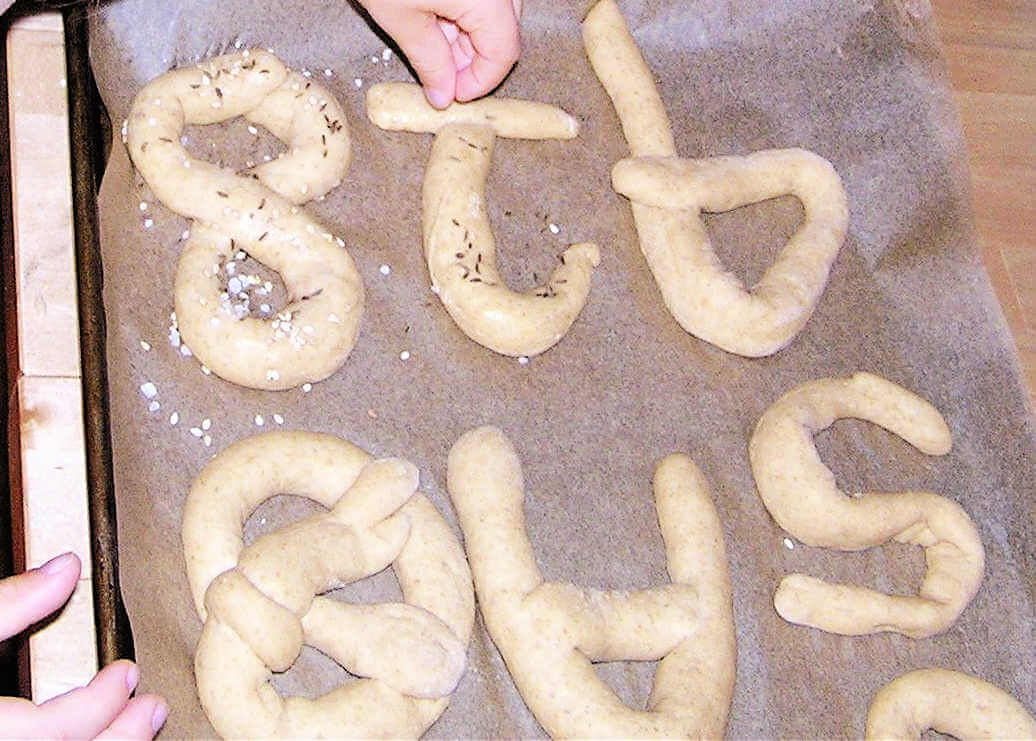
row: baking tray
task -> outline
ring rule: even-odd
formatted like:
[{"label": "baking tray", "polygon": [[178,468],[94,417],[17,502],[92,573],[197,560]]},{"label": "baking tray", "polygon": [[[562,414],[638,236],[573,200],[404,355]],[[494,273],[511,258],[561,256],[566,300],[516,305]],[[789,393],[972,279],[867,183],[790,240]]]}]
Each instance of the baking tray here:
[{"label": "baking tray", "polygon": [[71,171],[83,391],[83,410],[95,619],[99,665],[103,666],[121,658],[134,659],[134,650],[129,621],[119,590],[117,527],[112,461],[106,353],[106,323],[102,296],[103,270],[99,240],[97,208],[97,191],[110,149],[110,126],[94,82],[88,55],[88,5],[80,4],[62,9],[66,49]]}]

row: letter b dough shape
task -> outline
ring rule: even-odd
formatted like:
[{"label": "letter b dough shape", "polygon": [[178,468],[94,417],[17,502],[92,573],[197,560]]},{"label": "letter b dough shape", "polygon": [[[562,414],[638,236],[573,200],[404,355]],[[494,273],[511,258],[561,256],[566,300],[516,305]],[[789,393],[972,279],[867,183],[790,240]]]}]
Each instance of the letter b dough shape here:
[{"label": "letter b dough shape", "polygon": [[[605,591],[543,581],[526,531],[523,510],[524,488],[520,462],[510,442],[497,428],[483,427],[464,434],[451,450],[448,465],[448,488],[459,518],[484,621],[527,705],[550,736],[603,738],[684,737],[719,738],[723,733],[734,684],[735,650],[731,597],[722,530],[704,475],[686,455],[670,455],[658,464],[654,477],[656,504],[672,584],[640,591]],[[590,661],[660,660],[647,711],[630,710],[596,675]]]},{"label": "letter b dough shape", "polygon": [[470,103],[455,103],[442,112],[429,107],[419,86],[401,83],[373,85],[366,96],[370,121],[384,129],[436,134],[424,181],[422,198],[424,249],[433,286],[451,317],[470,338],[498,353],[511,356],[532,356],[546,351],[561,339],[581,312],[589,293],[591,272],[599,263],[598,246],[586,243],[569,246],[547,284],[523,294],[508,290],[496,268],[495,243],[485,206],[485,186],[496,136],[532,139],[568,139],[577,135],[577,121],[559,108],[545,104],[520,100],[490,98]]},{"label": "letter b dough shape", "polygon": [[[279,390],[326,378],[340,367],[355,344],[364,302],[363,284],[351,257],[327,229],[307,215],[298,205],[325,194],[340,183],[350,159],[350,141],[344,113],[334,97],[317,83],[287,69],[276,57],[264,51],[249,50],[212,59],[198,66],[170,71],[150,82],[135,97],[127,123],[127,144],[131,159],[157,198],[171,210],[193,220],[177,269],[174,297],[180,333],[195,355],[219,377],[252,388]],[[192,158],[179,141],[185,125],[218,123],[239,116],[264,127],[290,147],[282,156],[240,173]],[[290,302],[271,320],[235,314],[234,300],[219,277],[223,264],[242,249],[281,275]]]},{"label": "letter b dough shape", "polygon": [[851,496],[838,489],[832,472],[822,463],[812,441],[812,434],[831,426],[837,419],[850,417],[870,421],[892,431],[928,455],[943,455],[951,448],[950,432],[938,411],[928,402],[894,383],[868,373],[858,373],[849,379],[823,379],[805,383],[786,393],[761,416],[750,441],[749,454],[756,485],[768,511],[780,526],[808,545],[851,551],[863,550],[893,540],[925,547],[926,572],[917,597],[892,596],[864,587],[832,584],[799,573],[784,577],[774,597],[775,609],[785,620],[848,636],[890,631],[921,639],[942,632],[952,625],[976,593],[983,577],[984,549],[970,516],[954,501],[931,492],[869,493]]},{"label": "letter b dough shape", "polygon": [[[183,538],[189,583],[203,627],[194,662],[200,700],[214,728],[222,737],[331,738],[417,738],[440,716],[463,671],[475,613],[470,572],[460,544],[438,511],[417,490],[418,476],[415,466],[397,459],[373,460],[359,448],[329,435],[299,432],[270,432],[234,443],[207,465],[193,485],[184,510]],[[318,649],[361,678],[314,700],[296,697],[282,699],[269,682],[272,671],[283,672],[293,664],[304,642]],[[330,510],[264,535],[246,548],[242,540],[242,523],[260,503],[280,493],[309,497]],[[392,565],[405,603],[353,604],[315,595],[376,573]]]}]

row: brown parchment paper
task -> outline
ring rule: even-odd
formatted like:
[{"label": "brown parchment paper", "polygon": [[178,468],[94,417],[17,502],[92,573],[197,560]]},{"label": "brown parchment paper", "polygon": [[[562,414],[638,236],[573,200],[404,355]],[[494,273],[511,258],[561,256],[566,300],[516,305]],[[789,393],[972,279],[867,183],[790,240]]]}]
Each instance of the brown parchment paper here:
[{"label": "brown parchment paper", "polygon": [[[521,289],[546,274],[567,242],[596,241],[603,254],[585,310],[558,346],[524,366],[467,340],[431,293],[421,250],[419,191],[432,137],[379,131],[366,121],[362,95],[373,82],[410,79],[398,56],[383,60],[384,42],[347,3],[288,0],[115,0],[96,9],[91,49],[97,78],[117,131],[135,91],[152,76],[240,43],[272,48],[294,67],[306,67],[330,87],[348,111],[356,156],[344,184],[309,209],[346,240],[367,285],[367,306],[359,342],[342,370],[309,393],[248,391],[204,374],[167,342],[174,271],[186,222],[152,200],[117,141],[100,198],[122,578],[145,690],[164,693],[172,707],[165,738],[213,735],[195,696],[191,656],[201,628],[187,591],[180,537],[182,505],[192,479],[215,452],[283,416],[284,427],[333,432],[381,456],[405,455],[422,471],[422,489],[455,525],[444,482],[447,452],[463,431],[486,422],[503,427],[522,455],[528,487],[526,506],[531,538],[546,577],[608,588],[640,588],[666,580],[650,485],[654,462],[674,450],[690,453],[707,474],[724,524],[737,627],[738,673],[727,733],[734,738],[860,736],[872,693],[904,671],[932,665],[960,669],[996,682],[1033,709],[1034,429],[1009,336],[976,253],[960,132],[927,2],[800,0],[748,3],[627,0],[620,5],[655,75],[685,156],[718,155],[789,146],[806,147],[831,160],[846,182],[851,208],[850,230],[816,313],[792,345],[771,359],[750,360],[730,355],[683,332],[666,310],[637,244],[628,203],[610,190],[609,168],[628,153],[614,111],[584,57],[579,24],[590,2],[528,2],[523,20],[524,56],[500,93],[559,104],[580,118],[583,133],[571,142],[498,141],[488,195],[506,277]],[[797,570],[905,594],[914,591],[924,568],[920,550],[892,545],[853,555],[786,544],[755,491],[747,457],[747,439],[763,410],[784,391],[806,380],[858,371],[874,371],[930,399],[944,413],[955,438],[951,454],[931,459],[871,424],[844,420],[817,438],[821,454],[847,491],[931,489],[958,500],[977,522],[988,555],[985,582],[957,624],[942,636],[918,641],[894,635],[840,637],[785,623],[773,611],[771,595],[782,575]],[[431,737],[542,736],[479,620],[469,649],[469,669]],[[788,197],[710,217],[709,227],[726,264],[753,283],[802,217],[797,201]],[[188,131],[191,150],[238,166],[277,150],[271,138],[251,138],[242,122]],[[307,649],[297,667],[276,681],[281,691],[317,694],[346,679],[328,660]],[[615,664],[599,668],[625,700],[644,705],[653,665]],[[299,501],[280,496],[249,520],[249,537],[311,510]],[[346,599],[385,600],[399,594],[391,574],[383,574],[339,595]],[[162,410],[150,414],[138,386],[155,382]],[[211,449],[187,431],[210,418]]]}]

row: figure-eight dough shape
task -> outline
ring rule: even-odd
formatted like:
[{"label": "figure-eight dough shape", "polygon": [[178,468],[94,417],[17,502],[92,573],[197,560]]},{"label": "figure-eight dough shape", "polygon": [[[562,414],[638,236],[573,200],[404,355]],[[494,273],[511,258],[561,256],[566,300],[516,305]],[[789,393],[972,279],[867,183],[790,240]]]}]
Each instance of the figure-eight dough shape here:
[{"label": "figure-eight dough shape", "polygon": [[[197,477],[185,505],[183,536],[188,579],[198,613],[204,623],[194,662],[199,696],[213,727],[222,737],[331,738],[417,738],[440,716],[463,671],[475,613],[470,572],[462,548],[442,516],[417,490],[419,474],[412,464],[398,459],[373,460],[363,450],[330,435],[278,431],[247,438],[222,451]],[[313,700],[296,697],[282,699],[269,683],[271,673],[289,669],[305,643],[319,649],[361,679]],[[261,537],[245,548],[241,525],[261,502],[283,493],[307,497],[330,509]],[[316,595],[378,572],[392,565],[405,601],[399,604],[351,604]]]},{"label": "figure-eight dough shape", "polygon": [[894,433],[928,455],[943,455],[951,449],[951,435],[940,413],[924,399],[889,381],[868,373],[858,373],[849,379],[823,379],[805,383],[783,395],[761,417],[750,440],[749,453],[756,484],[765,506],[778,525],[808,545],[850,551],[863,550],[893,540],[925,547],[926,572],[917,597],[893,596],[867,588],[830,583],[801,574],[786,575],[775,593],[774,606],[783,619],[844,635],[862,635],[889,630],[919,639],[943,632],[953,624],[978,590],[984,570],[984,549],[973,521],[957,503],[936,493],[924,492],[847,494],[837,487],[833,473],[821,462],[811,437],[843,417],[866,420]]},{"label": "figure-eight dough shape", "polygon": [[[847,231],[848,211],[845,189],[833,167],[820,156],[801,149],[767,150],[748,155],[692,159],[678,158],[670,124],[652,76],[613,0],[601,0],[589,12],[583,25],[585,47],[592,66],[614,104],[632,154],[613,168],[613,188],[630,200],[642,250],[669,310],[686,331],[731,353],[752,357],[772,355],[790,343],[814,312]],[[747,292],[739,278],[726,271],[712,248],[701,213],[726,211],[783,195],[796,195],[804,206],[805,220],[758,283]]]},{"label": "figure-eight dough shape", "polygon": [[370,120],[383,129],[436,134],[424,179],[422,199],[424,248],[433,288],[456,323],[470,338],[502,355],[531,356],[547,351],[565,335],[587,301],[592,270],[600,263],[597,245],[586,243],[572,245],[561,255],[561,263],[546,284],[523,294],[509,290],[496,268],[496,246],[486,209],[485,186],[496,136],[529,139],[571,139],[579,133],[577,121],[559,108],[545,104],[513,99],[490,98],[470,103],[455,103],[441,112],[429,106],[419,86],[402,83],[373,85],[366,98]]},{"label": "figure-eight dough shape", "polygon": [[[671,584],[639,591],[605,591],[543,581],[528,537],[523,514],[524,487],[520,461],[509,440],[497,428],[483,427],[464,434],[451,450],[448,463],[448,488],[459,518],[485,624],[527,705],[551,737],[632,738],[655,737],[719,738],[723,733],[733,689],[736,658],[731,596],[722,531],[706,479],[688,456],[673,454],[656,466],[653,483]],[[646,712],[628,709],[595,674],[591,661],[648,661],[660,659]]]},{"label": "figure-eight dough shape", "polygon": [[868,713],[865,736],[868,741],[908,740],[916,741],[926,729],[933,729],[960,739],[1036,739],[1036,722],[1019,701],[995,685],[965,673],[942,669],[921,669],[902,675],[881,689],[872,700]]},{"label": "figure-eight dough shape", "polygon": [[[350,160],[350,140],[344,113],[331,93],[315,82],[289,70],[273,55],[261,50],[246,50],[160,75],[141,90],[133,102],[126,129],[129,155],[158,200],[175,212],[193,221],[177,269],[174,293],[175,308],[181,336],[201,362],[224,379],[247,387],[277,390],[327,378],[341,366],[355,344],[364,302],[363,283],[344,244],[298,206],[325,194],[341,182]],[[218,123],[239,116],[268,130],[289,148],[282,156],[239,173],[192,157],[180,142],[185,125]],[[288,293],[288,303],[274,318],[264,319],[236,314],[220,269],[241,249],[278,272]]]}]

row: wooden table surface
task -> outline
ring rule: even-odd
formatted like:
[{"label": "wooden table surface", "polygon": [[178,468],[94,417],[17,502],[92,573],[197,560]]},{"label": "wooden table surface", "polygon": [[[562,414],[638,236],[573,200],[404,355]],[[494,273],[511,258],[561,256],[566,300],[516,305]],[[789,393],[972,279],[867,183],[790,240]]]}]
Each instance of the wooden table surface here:
[{"label": "wooden table surface", "polygon": [[[23,486],[26,497],[26,547],[29,565],[36,565],[56,554],[73,547],[88,565],[85,477],[79,398],[76,306],[72,262],[61,23],[57,15],[24,20],[7,39],[15,187],[16,245],[20,297],[30,309],[22,326],[23,377],[21,384]],[[1036,0],[934,0],[933,4],[944,43],[964,129],[972,175],[977,229],[982,256],[1017,346],[1032,400],[1036,400],[1036,221],[1036,47]],[[76,596],[63,616],[32,638],[33,695],[40,701],[87,679],[95,668],[88,568]]]}]

